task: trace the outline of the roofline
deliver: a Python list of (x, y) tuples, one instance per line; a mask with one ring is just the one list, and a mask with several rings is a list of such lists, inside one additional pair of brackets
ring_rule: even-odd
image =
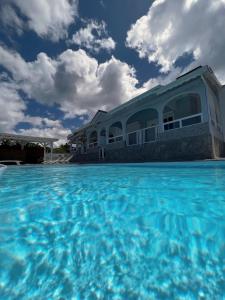
[(103, 110), (99, 110), (96, 112), (99, 112), (107, 114), (108, 112)]
[(183, 77), (197, 70), (202, 68), (202, 66), (201, 65), (197, 67), (183, 74), (182, 74), (175, 79), (178, 80)]
[(55, 138), (39, 137), (31, 136), (27, 136), (15, 134), (4, 133), (0, 133), (0, 140), (7, 139), (11, 139), (17, 141), (21, 141), (34, 142), (55, 142), (59, 140)]
[[(178, 77), (173, 81), (165, 85), (160, 85), (156, 86), (149, 90), (129, 100), (117, 107), (108, 112), (108, 114), (112, 114), (117, 111), (124, 107), (125, 107), (136, 101), (149, 95), (153, 95), (155, 94), (157, 96), (163, 94), (169, 90), (175, 87), (177, 87), (185, 82), (190, 80), (191, 79), (201, 76), (206, 70), (210, 71), (211, 69), (207, 66), (199, 66), (187, 72)], [(186, 76), (186, 80), (184, 80), (185, 78)], [(201, 72), (198, 71), (201, 70)]]

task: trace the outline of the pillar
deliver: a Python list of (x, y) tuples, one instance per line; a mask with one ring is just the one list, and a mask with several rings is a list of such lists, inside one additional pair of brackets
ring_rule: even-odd
[(46, 143), (43, 144), (44, 150), (44, 161), (46, 161)]
[(21, 141), (20, 143), (21, 147), (21, 150), (24, 150), (24, 146), (26, 145), (26, 142)]
[(159, 128), (158, 132), (160, 133), (164, 132), (164, 128), (163, 117), (163, 107), (160, 107), (162, 108), (158, 109), (158, 115), (159, 121), (158, 119), (159, 123)]
[(97, 130), (97, 143), (99, 147), (102, 143), (101, 138), (100, 132), (101, 134), (101, 130)]
[(51, 142), (50, 145), (51, 152), (50, 157), (50, 158), (52, 162), (53, 154), (53, 142)]
[(109, 136), (109, 126), (107, 126), (106, 129), (106, 144), (110, 143), (108, 142)]
[(121, 121), (122, 125), (122, 130), (123, 140), (126, 144), (127, 137), (126, 128), (126, 121), (122, 120), (124, 121)]
[(87, 149), (89, 149), (89, 145), (90, 141), (89, 136), (90, 138), (90, 133), (88, 133), (86, 134), (87, 140)]

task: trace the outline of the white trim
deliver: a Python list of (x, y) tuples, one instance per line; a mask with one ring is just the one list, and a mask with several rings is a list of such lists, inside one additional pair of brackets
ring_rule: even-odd
[[(107, 143), (110, 144), (119, 142), (123, 141), (123, 135), (117, 135), (119, 136), (109, 137), (108, 136), (108, 140)], [(116, 140), (117, 138), (121, 138), (121, 140), (117, 141)], [(115, 141), (110, 142), (108, 141), (113, 140)]]
[[(141, 108), (139, 106), (139, 108), (135, 110), (131, 113), (125, 118), (125, 124), (126, 126), (130, 124), (127, 124), (127, 123), (131, 117), (140, 112), (147, 110), (151, 110), (156, 111), (157, 115), (157, 122), (159, 119), (159, 112), (158, 108), (152, 106), (152, 104), (144, 104), (146, 105)], [(151, 120), (146, 120), (149, 121), (153, 121)], [(153, 120), (155, 120), (154, 118)]]
[[(139, 145), (138, 141), (138, 137), (137, 136), (138, 132), (142, 131), (140, 130), (136, 130), (138, 131), (135, 131), (127, 133), (127, 146), (134, 146)], [(132, 134), (133, 134), (136, 133), (136, 143), (134, 144), (129, 144), (129, 135)]]
[[(176, 129), (178, 129), (190, 126), (197, 124), (202, 123), (203, 118), (203, 114), (201, 113), (197, 114), (191, 115), (190, 116), (178, 119), (176, 119), (172, 121), (164, 123), (163, 124), (163, 130), (164, 132)], [(200, 116), (201, 118), (201, 122), (192, 124), (186, 126), (182, 126), (182, 121), (189, 119), (191, 119), (195, 117), (197, 117)], [(166, 130), (165, 129), (165, 125), (174, 124), (172, 123), (176, 123), (179, 122), (179, 127), (177, 128), (173, 128)]]
[(143, 131), (143, 133), (147, 130), (153, 128), (155, 129), (155, 139), (151, 141), (147, 141), (147, 143), (143, 137), (143, 144), (155, 142), (157, 138), (157, 130), (158, 126), (150, 126), (152, 127), (145, 128), (141, 131)]
[(98, 142), (96, 141), (97, 142), (93, 142), (88, 144), (88, 148), (91, 149), (96, 148), (98, 146)]
[(0, 140), (8, 139), (10, 140), (14, 140), (19, 142), (20, 141), (30, 142), (45, 143), (49, 143), (58, 141), (58, 139), (52, 138), (43, 137), (27, 136), (11, 134), (4, 133), (0, 133)]
[(165, 108), (169, 103), (177, 98), (187, 95), (193, 95), (197, 96), (195, 95), (199, 96), (201, 105), (201, 111), (202, 109), (202, 97), (200, 93), (198, 92), (200, 91), (193, 90), (189, 90), (187, 91), (181, 92), (168, 98), (166, 102), (163, 103), (163, 107), (162, 111), (164, 114), (164, 110)]
[[(144, 128), (134, 131), (127, 133), (127, 146), (143, 145), (141, 144), (143, 144), (155, 142), (157, 138), (157, 127), (158, 129), (159, 125), (154, 125), (156, 126), (152, 126), (145, 128)], [(153, 129), (154, 127), (155, 131), (155, 139), (151, 141), (145, 141), (144, 135), (145, 131), (149, 129)], [(132, 134), (133, 134), (136, 133), (136, 143), (131, 145), (130, 143), (129, 145), (129, 135)], [(141, 140), (139, 143), (138, 138), (138, 133), (140, 133), (139, 137), (140, 136), (141, 136)]]

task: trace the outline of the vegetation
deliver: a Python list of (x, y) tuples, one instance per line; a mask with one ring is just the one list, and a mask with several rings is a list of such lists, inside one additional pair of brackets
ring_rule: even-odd
[(66, 144), (63, 144), (56, 148), (54, 148), (54, 153), (69, 153), (70, 151), (70, 146), (67, 142)]

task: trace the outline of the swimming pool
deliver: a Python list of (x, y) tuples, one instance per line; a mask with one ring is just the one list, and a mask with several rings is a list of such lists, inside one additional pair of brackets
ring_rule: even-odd
[(100, 165), (34, 166), (8, 167), (0, 176), (0, 299), (64, 300), (69, 299), (80, 300), (91, 299), (136, 299), (225, 299), (225, 162), (205, 162), (201, 163), (130, 164)]

